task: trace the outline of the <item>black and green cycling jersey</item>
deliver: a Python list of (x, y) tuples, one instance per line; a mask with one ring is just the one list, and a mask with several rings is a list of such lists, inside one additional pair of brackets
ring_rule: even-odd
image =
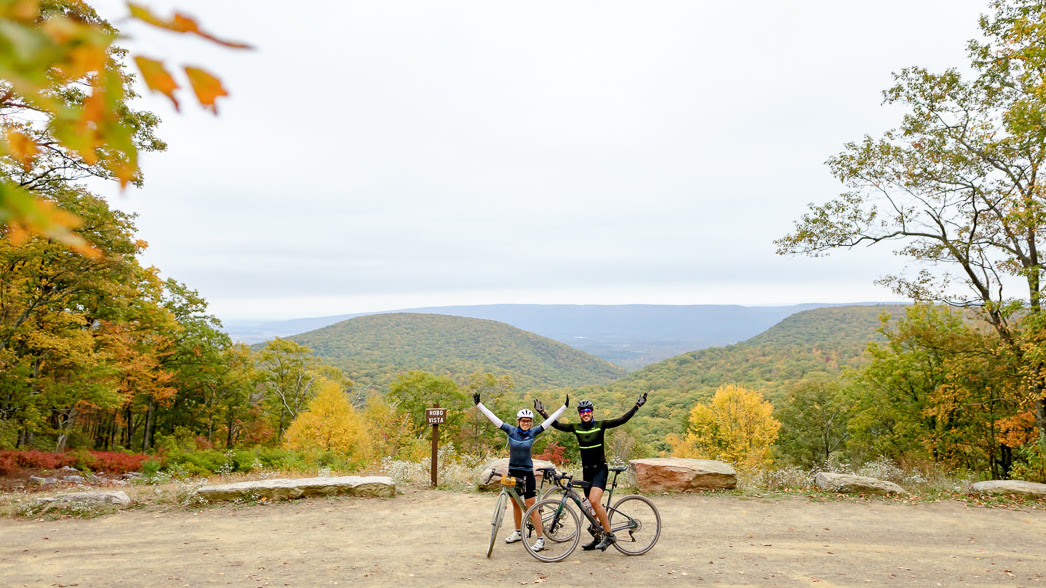
[(629, 421), (635, 414), (639, 407), (634, 406), (620, 418), (600, 421), (593, 420), (588, 422), (573, 423), (565, 424), (557, 421), (552, 423), (552, 427), (561, 431), (574, 433), (578, 441), (583, 467), (590, 467), (605, 464), (606, 460), (604, 447), (605, 443), (605, 431), (622, 425)]

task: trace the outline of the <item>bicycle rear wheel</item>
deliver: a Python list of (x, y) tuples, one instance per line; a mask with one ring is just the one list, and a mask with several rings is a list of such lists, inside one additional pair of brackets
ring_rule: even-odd
[(613, 545), (620, 551), (627, 555), (640, 555), (646, 553), (655, 545), (659, 538), (661, 529), (661, 521), (659, 512), (652, 502), (645, 497), (633, 495), (624, 497), (617, 502), (608, 512), (611, 530), (616, 535), (616, 541)]
[(536, 549), (537, 537), (531, 536), (525, 537), (523, 542), (526, 549), (532, 556), (541, 561), (548, 562), (560, 561), (566, 558), (575, 550), (580, 538), (580, 522), (577, 514), (571, 509), (562, 504), (561, 500), (542, 500), (533, 504), (523, 515), (524, 520), (528, 520), (533, 512), (543, 512), (543, 532), (545, 536), (544, 549)]
[(505, 514), (508, 500), (508, 496), (503, 492), (499, 494), (494, 512), (491, 525), (492, 525), (489, 542), (486, 554), (488, 558), (491, 556), (492, 550), (494, 545)]

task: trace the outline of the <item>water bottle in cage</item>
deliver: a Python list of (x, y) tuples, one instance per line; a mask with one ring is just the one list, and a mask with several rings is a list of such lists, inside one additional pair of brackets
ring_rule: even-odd
[(591, 516), (596, 516), (595, 510), (587, 497), (582, 500), (582, 505), (587, 513), (588, 512)]

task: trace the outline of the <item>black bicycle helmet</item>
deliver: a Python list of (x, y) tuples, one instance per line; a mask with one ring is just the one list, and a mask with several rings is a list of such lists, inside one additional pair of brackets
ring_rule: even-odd
[(577, 407), (578, 410), (588, 409), (591, 410), (593, 409), (593, 405), (591, 401), (587, 400), (582, 400), (578, 402)]

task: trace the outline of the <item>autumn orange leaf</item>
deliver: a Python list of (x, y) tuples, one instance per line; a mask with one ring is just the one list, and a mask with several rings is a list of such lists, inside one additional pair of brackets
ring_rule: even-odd
[(146, 84), (151, 90), (159, 92), (167, 96), (172, 102), (176, 110), (179, 110), (179, 103), (173, 92), (180, 87), (172, 76), (166, 69), (161, 61), (155, 60), (141, 56), (136, 56), (135, 61), (141, 73)]
[(7, 152), (22, 164), (27, 171), (31, 168), (32, 164), (35, 159), (38, 152), (38, 145), (32, 138), (18, 130), (12, 129), (7, 129), (4, 134), (4, 139)]
[(217, 114), (216, 99), (221, 96), (228, 96), (228, 92), (223, 87), (220, 79), (201, 69), (187, 66), (185, 70), (195, 93), (201, 105), (206, 108)]
[(191, 17), (176, 12), (171, 20), (165, 20), (157, 16), (145, 6), (132, 3), (128, 3), (131, 16), (153, 26), (178, 33), (194, 34), (224, 46), (232, 48), (246, 49), (251, 47), (244, 43), (223, 40), (201, 30), (197, 22)]

